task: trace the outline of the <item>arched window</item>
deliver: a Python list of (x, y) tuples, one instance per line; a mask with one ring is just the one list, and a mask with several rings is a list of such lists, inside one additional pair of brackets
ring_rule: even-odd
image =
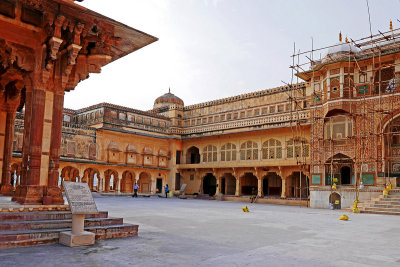
[(310, 149), (309, 147), (309, 143), (307, 140), (298, 138), (294, 138), (296, 139), (291, 139), (286, 143), (287, 145), (287, 158), (302, 157), (309, 157), (309, 153)]
[(221, 147), (221, 161), (236, 161), (236, 145), (232, 144), (233, 143), (228, 143)]
[(332, 139), (336, 140), (340, 139), (344, 139), (350, 136), (352, 136), (352, 119), (347, 116), (343, 115), (339, 116), (336, 116), (327, 118), (325, 122), (325, 135), (324, 133), (325, 139)]
[(282, 158), (282, 146), (281, 142), (275, 139), (269, 139), (269, 140), (263, 143), (262, 150), (262, 158), (265, 159), (278, 159)]
[(217, 161), (217, 148), (215, 146), (209, 145), (205, 147), (203, 151), (203, 162), (213, 162)]
[(258, 147), (257, 143), (250, 141), (246, 141), (248, 142), (243, 143), (240, 148), (240, 159), (243, 160), (257, 160), (258, 158)]

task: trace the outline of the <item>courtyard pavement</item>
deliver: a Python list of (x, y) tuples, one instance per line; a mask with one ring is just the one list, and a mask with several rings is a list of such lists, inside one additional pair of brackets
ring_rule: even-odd
[(249, 204), (250, 213), (242, 212), (243, 203), (185, 199), (187, 200), (156, 198), (107, 197), (95, 196), (99, 210), (108, 210), (111, 217), (123, 217), (125, 222), (139, 225), (139, 237), (97, 241), (95, 245), (90, 247), (71, 248), (56, 244), (31, 247), (6, 249), (0, 250), (0, 266), (147, 266), (366, 266), (400, 266), (400, 216), (391, 216), (347, 213), (350, 217), (349, 221), (337, 220), (344, 211), (335, 211), (263, 204)]

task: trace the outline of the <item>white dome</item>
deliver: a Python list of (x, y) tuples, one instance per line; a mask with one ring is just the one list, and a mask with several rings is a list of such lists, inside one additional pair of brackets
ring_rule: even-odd
[(349, 43), (341, 42), (334, 46), (329, 48), (325, 56), (324, 55), (324, 60), (328, 60), (332, 58), (332, 59), (344, 56), (349, 54), (350, 53), (356, 53), (360, 51), (361, 50), (357, 47)]

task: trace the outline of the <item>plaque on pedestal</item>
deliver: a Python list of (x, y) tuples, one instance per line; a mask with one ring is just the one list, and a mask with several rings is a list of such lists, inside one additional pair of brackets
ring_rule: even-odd
[(98, 212), (96, 205), (94, 201), (89, 187), (87, 183), (67, 182), (63, 180), (63, 185), (66, 196), (71, 209), (72, 215), (72, 231), (62, 232), (60, 234), (59, 242), (67, 246), (73, 247), (78, 246), (93, 245), (95, 241), (95, 234), (90, 232), (84, 231), (84, 222), (85, 214), (97, 214)]

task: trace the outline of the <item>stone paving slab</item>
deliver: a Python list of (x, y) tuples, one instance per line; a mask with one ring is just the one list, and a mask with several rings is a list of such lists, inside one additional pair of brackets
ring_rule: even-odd
[(139, 237), (97, 241), (93, 247), (70, 248), (55, 244), (34, 247), (5, 249), (0, 251), (0, 266), (163, 266), (339, 266), (400, 266), (399, 244), (400, 236), (400, 217), (369, 214), (349, 214), (350, 221), (337, 220), (344, 211), (335, 211), (262, 204), (249, 204), (250, 213), (243, 213), (241, 209), (244, 203), (219, 201), (147, 198), (115, 197), (95, 198), (96, 204), (100, 209), (109, 211), (111, 217), (124, 217), (125, 223), (139, 224)]

